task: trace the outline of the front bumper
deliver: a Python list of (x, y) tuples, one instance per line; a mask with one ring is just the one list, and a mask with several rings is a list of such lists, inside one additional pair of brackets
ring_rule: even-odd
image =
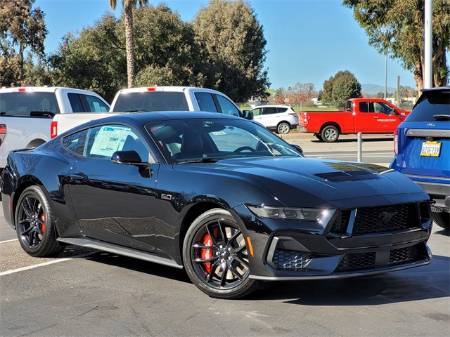
[(416, 267), (428, 264), (431, 260), (431, 252), (426, 243), (430, 235), (432, 222), (429, 216), (421, 219), (420, 223), (411, 228), (389, 232), (352, 235), (347, 233), (337, 235), (328, 228), (322, 233), (312, 230), (307, 230), (295, 228), (287, 221), (268, 219), (257, 219), (250, 212), (243, 216), (244, 209), (240, 209), (240, 217), (244, 220), (245, 232), (251, 238), (254, 251), (254, 256), (249, 257), (251, 274), (250, 278), (261, 280), (287, 280), (341, 278), (368, 275)]

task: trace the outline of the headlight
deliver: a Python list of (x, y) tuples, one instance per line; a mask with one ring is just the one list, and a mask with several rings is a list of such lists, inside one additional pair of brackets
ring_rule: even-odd
[(258, 206), (252, 206), (248, 205), (247, 207), (256, 215), (260, 217), (266, 218), (279, 219), (294, 219), (310, 221), (314, 221), (324, 226), (328, 224), (328, 223), (335, 213), (335, 209), (327, 209), (305, 208), (286, 208), (280, 207)]

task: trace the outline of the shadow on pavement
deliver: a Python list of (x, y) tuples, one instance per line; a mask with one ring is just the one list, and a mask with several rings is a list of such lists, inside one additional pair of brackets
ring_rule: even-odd
[[(374, 305), (450, 297), (450, 257), (435, 255), (430, 265), (397, 272), (381, 274), (376, 276), (351, 278), (346, 279), (281, 282), (264, 283), (264, 288), (244, 299), (249, 300), (285, 300), (285, 303), (304, 305), (331, 306), (343, 306)], [(160, 265), (153, 263), (107, 253), (99, 252), (87, 258), (96, 262), (132, 270), (146, 274), (182, 282), (190, 282), (184, 271)]]
[[(392, 141), (393, 139), (393, 137), (375, 138), (364, 138), (363, 136), (363, 142), (371, 142), (388, 141)], [(339, 139), (334, 143), (340, 143), (357, 142), (357, 138), (354, 138), (350, 139)], [(310, 142), (317, 143), (323, 143), (323, 142), (316, 139), (310, 140)]]
[(331, 306), (341, 306), (376, 305), (429, 299), (450, 297), (450, 258), (445, 256), (434, 256), (431, 264), (425, 267), (414, 268), (398, 272), (388, 273), (370, 277), (364, 277), (334, 280), (308, 281), (273, 283), (266, 289), (256, 293), (250, 298), (258, 300), (275, 300), (284, 299), (286, 303), (304, 305)]
[(98, 252), (88, 258), (89, 260), (109, 265), (112, 265), (123, 268), (160, 277), (171, 279), (183, 282), (190, 282), (190, 281), (184, 271), (174, 268), (150, 262), (109, 253), (103, 252)]
[[(440, 230), (436, 231), (432, 234), (437, 235), (450, 236), (450, 229), (442, 229)], [(437, 226), (436, 224), (435, 226)]]

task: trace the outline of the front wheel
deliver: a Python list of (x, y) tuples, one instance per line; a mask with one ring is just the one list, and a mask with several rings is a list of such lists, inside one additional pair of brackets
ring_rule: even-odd
[(321, 134), (320, 133), (322, 139), (326, 142), (334, 142), (338, 140), (339, 136), (339, 131), (337, 127), (333, 125), (327, 125), (322, 129)]
[(435, 223), (439, 226), (447, 230), (450, 230), (450, 213), (442, 212), (438, 213), (434, 212), (432, 212), (432, 217)]
[(21, 246), (29, 255), (37, 257), (45, 257), (52, 256), (58, 253), (62, 248), (56, 239), (57, 237), (52, 217), (51, 209), (49, 203), (45, 194), (39, 186), (30, 186), (23, 191), (18, 200), (15, 212), (15, 222), (18, 239)]
[(288, 134), (290, 132), (290, 128), (291, 128), (289, 123), (285, 122), (282, 122), (278, 124), (277, 129), (277, 133), (280, 134)]
[(249, 294), (256, 288), (257, 281), (250, 279), (249, 257), (244, 235), (234, 219), (228, 211), (221, 209), (212, 209), (200, 215), (192, 224), (186, 234), (183, 244), (183, 260), (186, 271), (191, 281), (202, 291), (212, 297), (227, 299), (237, 299)]

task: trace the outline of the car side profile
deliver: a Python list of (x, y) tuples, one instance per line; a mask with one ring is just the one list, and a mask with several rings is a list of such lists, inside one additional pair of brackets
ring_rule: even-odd
[(209, 296), (232, 299), (242, 297), (254, 290), (260, 281), (294, 280), (348, 277), (380, 273), (425, 265), (430, 262), (431, 254), (427, 246), (431, 228), (429, 197), (415, 184), (398, 172), (375, 165), (304, 158), (298, 150), (256, 123), (221, 113), (183, 112), (123, 114), (91, 122), (75, 128), (35, 149), (13, 151), (3, 172), (1, 186), (4, 217), (16, 230), (21, 247), (32, 256), (52, 256), (66, 244), (88, 247), (184, 269), (192, 282)]
[(267, 128), (271, 130), (275, 131), (279, 134), (285, 134), (289, 133), (291, 129), (297, 128), (299, 123), (297, 113), (293, 110), (291, 106), (285, 105), (264, 105), (262, 106), (257, 106), (250, 111), (253, 116), (253, 120), (263, 125)]

